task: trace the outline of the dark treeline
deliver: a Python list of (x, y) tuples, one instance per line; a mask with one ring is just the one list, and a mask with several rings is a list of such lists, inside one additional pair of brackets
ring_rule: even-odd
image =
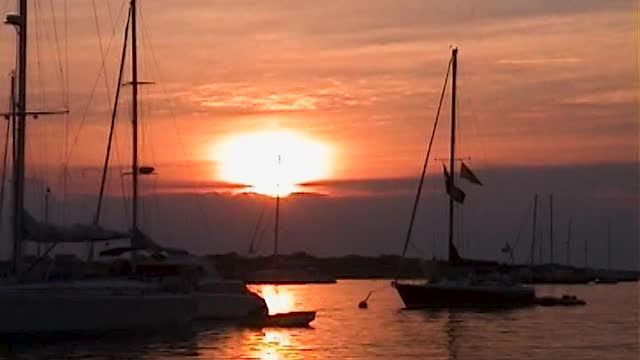
[(216, 266), (223, 277), (228, 278), (243, 278), (245, 273), (271, 268), (290, 268), (305, 269), (340, 278), (393, 278), (397, 275), (404, 278), (418, 278), (424, 276), (420, 264), (421, 260), (416, 258), (402, 258), (396, 255), (384, 255), (373, 257), (350, 255), (339, 257), (316, 257), (303, 252), (288, 255), (249, 257), (241, 256), (235, 253), (231, 253), (207, 256), (215, 261)]

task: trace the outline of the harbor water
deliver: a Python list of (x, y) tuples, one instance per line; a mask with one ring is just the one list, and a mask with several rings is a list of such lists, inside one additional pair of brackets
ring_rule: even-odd
[[(4, 341), (0, 350), (0, 358), (17, 359), (268, 359), (530, 359), (638, 359), (640, 355), (638, 325), (638, 283), (571, 285), (543, 285), (535, 287), (538, 295), (560, 295), (568, 293), (587, 300), (587, 306), (569, 307), (531, 307), (519, 309), (482, 311), (456, 310), (403, 310), (400, 298), (387, 280), (342, 280), (335, 284), (283, 286), (257, 286), (252, 288), (264, 295), (273, 313), (298, 310), (318, 310), (317, 317), (310, 328), (251, 328), (220, 324), (197, 324), (190, 330), (167, 334), (128, 335), (122, 334), (98, 338)], [(359, 309), (358, 304), (371, 290), (375, 290), (368, 301), (369, 309)]]

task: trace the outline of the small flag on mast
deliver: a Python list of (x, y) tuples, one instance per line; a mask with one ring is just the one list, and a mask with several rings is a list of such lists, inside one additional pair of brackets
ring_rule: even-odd
[(462, 161), (460, 173), (460, 177), (465, 179), (474, 184), (481, 185), (482, 185), (481, 181), (477, 178), (475, 174), (463, 163)]
[(445, 177), (445, 182), (446, 190), (449, 196), (455, 201), (459, 203), (463, 203), (466, 195), (465, 194), (461, 189), (455, 186), (452, 187), (451, 184), (450, 174), (449, 174), (445, 165), (443, 163), (443, 169)]

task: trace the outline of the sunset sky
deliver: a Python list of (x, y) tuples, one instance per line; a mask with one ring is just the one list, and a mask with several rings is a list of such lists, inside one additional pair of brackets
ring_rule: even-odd
[[(227, 187), (220, 146), (239, 137), (282, 132), (294, 133), (323, 155), (306, 163), (308, 173), (291, 175), (298, 181), (330, 183), (322, 191), (323, 195), (354, 195), (354, 186), (340, 186), (341, 181), (415, 178), (419, 173), (452, 46), (459, 47), (459, 152), (475, 170), (594, 167), (613, 165), (638, 166), (638, 4), (634, 0), (518, 1), (384, 1), (362, 0), (310, 2), (280, 1), (141, 0), (140, 5), (140, 79), (157, 83), (142, 87), (142, 162), (157, 169), (153, 190), (166, 194), (180, 192), (215, 192)], [(80, 0), (48, 1), (30, 0), (29, 109), (61, 109), (68, 105), (70, 116), (42, 117), (29, 123), (28, 176), (59, 194), (63, 191), (61, 164), (68, 160), (67, 196), (95, 193), (106, 140), (127, 5), (127, 0), (92, 1)], [(121, 197), (120, 172), (115, 166), (129, 164), (129, 88), (124, 88), (109, 193)], [(14, 65), (15, 41), (13, 28), (2, 26), (0, 34), (0, 99), (8, 99), (8, 74)], [(614, 190), (625, 195), (628, 219), (637, 214), (637, 170), (635, 185), (632, 176)], [(447, 157), (446, 138), (450, 103), (446, 100), (433, 157)], [(14, 11), (14, 0), (0, 0), (0, 12)], [(628, 220), (625, 234), (637, 237), (637, 227)], [(433, 161), (429, 170), (440, 176), (440, 162)], [(101, 72), (101, 53), (105, 53), (105, 70)]]

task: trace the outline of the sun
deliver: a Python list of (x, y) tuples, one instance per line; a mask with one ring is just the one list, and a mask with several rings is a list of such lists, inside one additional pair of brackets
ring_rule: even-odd
[(254, 192), (271, 196), (286, 196), (297, 190), (298, 185), (303, 183), (326, 178), (330, 175), (331, 151), (328, 145), (312, 139), (299, 132), (284, 130), (240, 134), (230, 137), (214, 148), (214, 160), (218, 165), (218, 177), (224, 181), (246, 185)]

